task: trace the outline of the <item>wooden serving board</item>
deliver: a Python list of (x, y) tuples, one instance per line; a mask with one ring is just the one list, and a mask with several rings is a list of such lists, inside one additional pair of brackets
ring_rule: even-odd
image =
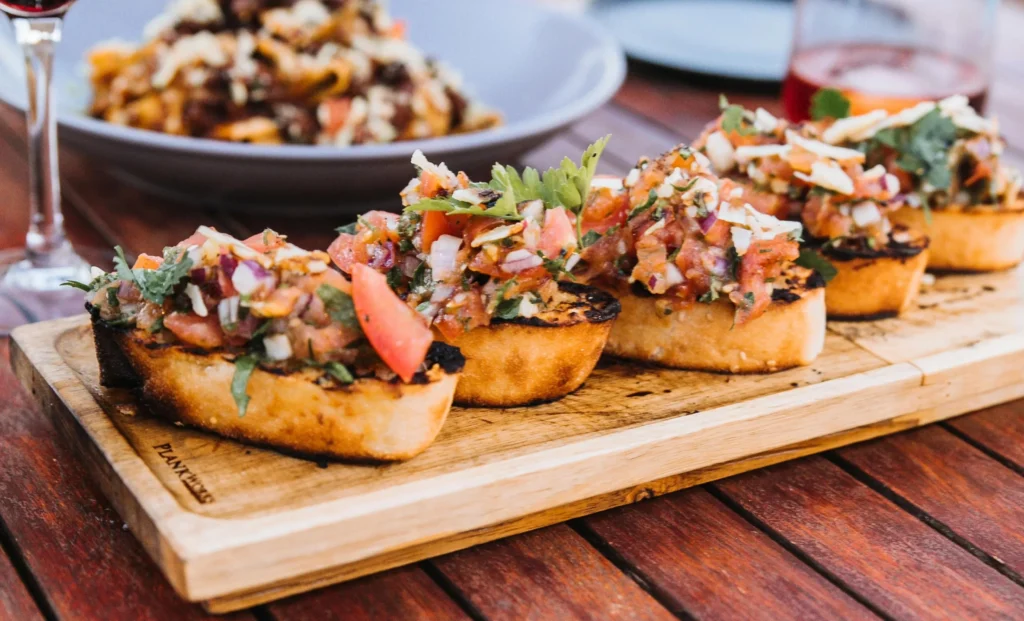
[(830, 323), (824, 352), (814, 365), (771, 375), (736, 376), (667, 370), (606, 359), (580, 391), (556, 403), (507, 410), (455, 408), (435, 445), (410, 462), (389, 465), (317, 464), (166, 423), (137, 408), (129, 392), (101, 388), (86, 316), (22, 327), (14, 333), (11, 357), (15, 372), (82, 456), (84, 463), (179, 594), (216, 612), (230, 611), (785, 460), (950, 417), (1024, 396), (1024, 271), (983, 276), (946, 276), (924, 290), (916, 309), (903, 318), (866, 323)]

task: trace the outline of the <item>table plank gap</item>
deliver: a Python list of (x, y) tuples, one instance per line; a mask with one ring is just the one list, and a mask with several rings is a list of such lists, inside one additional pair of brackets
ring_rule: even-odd
[(719, 487), (720, 484), (727, 483), (730, 479), (709, 484), (702, 487), (713, 497), (765, 535), (775, 543), (808, 567), (813, 570), (838, 589), (875, 615), (880, 618), (893, 621), (894, 617), (886, 612), (869, 598), (859, 592), (856, 587), (831, 570), (789, 539), (781, 532), (770, 525), (737, 501)]
[(998, 462), (1024, 476), (1024, 403), (1014, 402), (996, 406), (973, 414), (949, 421), (944, 424), (945, 428)]
[(1016, 532), (1024, 517), (1024, 480), (939, 426), (923, 428), (828, 453), (824, 456), (856, 479), (966, 550), (980, 560), (1019, 585), (1024, 586), (1021, 570), (1024, 566), (1024, 537)]
[(354, 581), (299, 595), (263, 606), (267, 620), (278, 619), (284, 621), (372, 621), (376, 619), (416, 619), (422, 621), (456, 621), (464, 619), (484, 619), (469, 610), (430, 575), (429, 568), (414, 565), (399, 568), (358, 579)]
[(531, 618), (586, 619), (677, 619), (673, 614), (567, 525), (561, 524), (488, 543), (433, 559), (429, 563), (450, 582), (453, 593), (466, 600), (486, 618), (495, 620)]
[[(577, 520), (574, 525), (592, 545), (637, 579), (664, 605), (677, 614), (681, 611), (694, 618), (792, 618), (804, 616), (819, 618), (876, 619), (877, 615), (773, 540), (763, 531), (714, 497), (705, 486), (677, 492), (654, 500), (637, 503)], [(738, 574), (744, 576), (743, 589), (734, 589)]]
[[(586, 518), (581, 518), (568, 523), (570, 527), (625, 575), (632, 580), (660, 604), (679, 619), (688, 620), (694, 620), (699, 618), (669, 593), (658, 585), (656, 580), (648, 577), (638, 566), (631, 562), (612, 545), (591, 528)], [(649, 502), (658, 502), (662, 499), (653, 499)]]
[(797, 549), (871, 603), (882, 615), (895, 618), (938, 617), (989, 618), (1014, 618), (1024, 616), (1024, 589), (824, 457), (813, 457), (741, 475), (715, 484), (715, 489), (773, 531), (791, 546)]
[(58, 619), (50, 606), (44, 591), (35, 579), (25, 562), (1, 516), (0, 517), (0, 618), (15, 619), (29, 621), (37, 619)]

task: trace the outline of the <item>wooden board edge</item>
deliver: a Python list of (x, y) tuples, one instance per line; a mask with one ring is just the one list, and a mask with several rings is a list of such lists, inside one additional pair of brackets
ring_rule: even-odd
[(978, 400), (987, 405), (1003, 402), (1024, 396), (1024, 386), (1000, 389), (984, 395), (974, 395), (960, 402), (947, 402), (938, 407), (898, 416), (872, 424), (794, 444), (760, 454), (693, 471), (673, 475), (587, 499), (581, 500), (490, 526), (366, 559), (362, 561), (305, 575), (264, 587), (203, 601), (202, 606), (213, 614), (224, 614), (446, 554), (484, 543), (645, 500), (783, 462), (904, 431), (950, 418), (974, 409)]
[[(675, 417), (494, 463), (433, 477), (428, 490), (400, 485), (362, 495), (358, 504), (346, 498), (278, 515), (228, 521), (211, 520), (195, 540), (197, 554), (186, 561), (187, 590), (201, 600), (211, 600), (332, 567), (345, 565), (518, 518), (517, 512), (534, 513), (653, 480), (741, 458), (747, 452), (760, 452), (921, 410), (935, 404), (927, 390), (921, 390), (921, 372), (910, 364), (898, 364), (682, 417)], [(247, 536), (246, 532), (274, 532), (279, 536), (271, 541)], [(515, 488), (517, 505), (500, 502)], [(487, 510), (458, 511), (468, 501)], [(711, 457), (700, 448), (715, 445), (719, 453)], [(440, 521), (429, 516), (450, 516)]]
[[(96, 404), (91, 394), (78, 377), (68, 368), (65, 376), (55, 378), (41, 370), (48, 364), (64, 364), (56, 348), (55, 335), (81, 324), (80, 316), (71, 318), (19, 327), (11, 333), (9, 353), (11, 367), (16, 377), (49, 418), (62, 439), (83, 462), (92, 480), (107, 498), (180, 597), (188, 599), (183, 558), (175, 545), (169, 540), (149, 506), (139, 500), (139, 490), (131, 488), (140, 481), (133, 476), (129, 478), (124, 471), (125, 461), (110, 454), (108, 442), (114, 443), (117, 449), (132, 455), (138, 464), (132, 464), (133, 473), (143, 478), (147, 493), (166, 494), (158, 508), (165, 511), (169, 508), (168, 501), (175, 507), (181, 507), (150, 470), (112, 423), (108, 421), (108, 436), (104, 442), (108, 450), (102, 448), (101, 443), (73, 412), (73, 401), (87, 399)], [(56, 322), (62, 323), (60, 330), (54, 330)]]

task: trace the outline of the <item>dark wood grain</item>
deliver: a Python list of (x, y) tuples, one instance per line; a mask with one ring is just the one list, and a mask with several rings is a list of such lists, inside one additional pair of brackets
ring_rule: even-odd
[(745, 474), (714, 485), (751, 515), (871, 603), (877, 609), (896, 618), (1021, 618), (1024, 614), (1024, 589), (822, 457), (813, 457)]
[[(674, 612), (699, 618), (768, 619), (876, 618), (872, 613), (725, 506), (702, 488), (694, 488), (652, 501), (632, 505), (582, 519), (582, 525), (645, 579)], [(742, 575), (742, 587), (736, 580)]]
[(992, 452), (1019, 472), (1024, 472), (1024, 402), (1018, 401), (1001, 405), (950, 421), (948, 426), (972, 441)]
[(840, 450), (839, 456), (920, 510), (1019, 575), (1024, 572), (1024, 478), (939, 426), (930, 426)]
[(546, 619), (673, 619), (672, 615), (568, 526), (559, 525), (461, 551), (432, 561), (459, 593), (487, 618), (495, 620)]
[(291, 598), (268, 606), (274, 617), (283, 621), (376, 621), (382, 619), (437, 621), (468, 619), (466, 615), (423, 570), (416, 566), (410, 566), (375, 575), (337, 586)]
[[(210, 619), (200, 608), (180, 600), (121, 520), (89, 480), (71, 452), (59, 442), (58, 434), (50, 422), (31, 404), (5, 362), (0, 371), (0, 394), (5, 395), (0, 405), (0, 511), (13, 547), (12, 554), (18, 554), (44, 593), (49, 607), (60, 617), (70, 619), (140, 620), (145, 619)], [(0, 360), (8, 360), (7, 340), (0, 341)], [(227, 619), (252, 619), (251, 615), (242, 612)]]
[(4, 550), (0, 549), (0, 619), (5, 619), (31, 621), (40, 620), (44, 618), (31, 596)]

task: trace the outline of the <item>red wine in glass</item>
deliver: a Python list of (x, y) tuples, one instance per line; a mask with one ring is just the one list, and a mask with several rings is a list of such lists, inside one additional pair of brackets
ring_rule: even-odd
[(50, 17), (63, 15), (75, 0), (0, 0), (0, 10), (14, 16), (21, 17)]

